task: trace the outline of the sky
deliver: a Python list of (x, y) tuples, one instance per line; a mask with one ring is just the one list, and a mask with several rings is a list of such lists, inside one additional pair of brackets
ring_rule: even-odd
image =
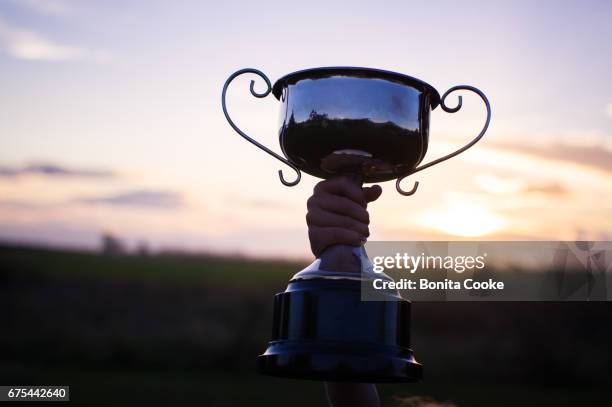
[[(370, 205), (372, 240), (535, 240), (612, 239), (612, 51), (612, 3), (606, 1), (418, 2), (311, 2), (294, 5), (278, 1), (267, 2), (27, 0), (0, 0), (0, 241), (96, 249), (104, 232), (118, 236), (131, 247), (145, 243), (153, 249), (176, 249), (271, 257), (309, 257), (305, 219), (306, 201), (318, 179), (305, 174), (300, 185), (288, 189), (279, 182), (276, 170), (287, 168), (239, 137), (225, 121), (219, 101), (224, 80), (237, 69), (252, 67), (264, 71), (272, 81), (294, 70), (322, 66), (359, 66), (386, 69), (414, 76), (431, 84), (441, 93), (457, 83), (476, 86), (487, 94), (493, 110), (490, 128), (482, 141), (465, 154), (405, 179), (404, 189), (420, 180), (419, 192), (408, 198), (397, 193), (393, 182), (383, 183), (383, 198)], [(234, 81), (228, 93), (228, 107), (235, 122), (256, 139), (279, 152), (277, 131), (279, 107), (272, 95), (258, 100), (247, 91), (250, 77)], [(465, 93), (463, 109), (452, 115), (437, 109), (432, 112), (429, 149), (425, 162), (444, 154), (475, 137), (484, 122), (484, 108), (478, 97)]]

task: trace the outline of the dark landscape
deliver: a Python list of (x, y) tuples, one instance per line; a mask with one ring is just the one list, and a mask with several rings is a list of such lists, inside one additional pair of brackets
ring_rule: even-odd
[[(7, 245), (0, 247), (0, 304), (2, 308), (0, 344), (0, 383), (14, 385), (70, 385), (73, 404), (93, 406), (134, 405), (267, 406), (271, 405), (326, 406), (321, 383), (270, 378), (257, 374), (254, 362), (269, 338), (273, 294), (284, 289), (289, 278), (305, 264), (174, 253), (162, 254), (103, 254), (18, 247)], [(378, 386), (386, 406), (397, 405), (392, 396), (431, 396), (440, 401), (450, 400), (459, 406), (602, 406), (610, 395), (609, 383), (612, 378), (612, 327), (610, 320), (612, 304), (605, 302), (581, 303), (413, 303), (413, 347), (418, 360), (426, 366), (424, 383)]]

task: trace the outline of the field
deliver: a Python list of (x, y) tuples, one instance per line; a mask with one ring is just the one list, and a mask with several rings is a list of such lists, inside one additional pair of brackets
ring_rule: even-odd
[[(303, 264), (186, 254), (130, 255), (109, 255), (5, 246), (0, 248), (0, 304), (2, 308), (0, 343), (0, 385), (48, 384), (71, 385), (71, 404), (95, 406), (152, 404), (214, 406), (325, 406), (321, 383), (261, 377), (255, 370), (255, 357), (263, 350), (270, 331), (272, 297)], [(395, 405), (392, 396), (426, 395), (465, 406), (540, 406), (609, 405), (612, 370), (612, 324), (612, 306), (607, 303), (415, 303), (413, 309), (413, 347), (417, 357), (425, 366), (425, 381), (419, 384), (378, 386), (386, 406)]]

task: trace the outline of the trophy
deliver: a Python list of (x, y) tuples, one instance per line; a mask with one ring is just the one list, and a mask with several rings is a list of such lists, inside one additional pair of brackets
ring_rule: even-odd
[[(417, 191), (418, 181), (407, 191), (400, 184), (406, 177), (449, 159), (468, 149), (484, 136), (490, 121), (490, 105), (485, 95), (475, 87), (463, 85), (453, 87), (441, 96), (430, 84), (403, 74), (377, 69), (350, 67), (327, 67), (303, 70), (286, 75), (272, 85), (268, 77), (259, 70), (248, 68), (233, 73), (224, 84), (222, 92), (222, 106), (224, 114), (231, 127), (245, 139), (290, 167), (296, 175), (289, 181), (279, 169), (280, 182), (289, 187), (299, 184), (302, 171), (323, 179), (344, 175), (360, 184), (396, 180), (396, 190), (403, 195), (412, 195)], [(422, 379), (422, 365), (417, 362), (410, 347), (410, 303), (393, 290), (380, 291), (378, 301), (362, 301), (361, 288), (376, 279), (391, 279), (383, 274), (375, 273), (363, 247), (336, 245), (328, 248), (310, 265), (292, 277), (286, 290), (275, 295), (272, 336), (264, 353), (258, 357), (258, 368), (263, 373), (275, 376), (317, 380), (380, 383), (389, 382), (414, 382)], [(263, 92), (256, 91), (254, 79), (249, 83), (252, 96), (263, 98), (272, 93), (281, 103), (279, 138), (283, 157), (247, 135), (230, 118), (226, 104), (226, 94), (229, 84), (237, 77), (244, 74), (254, 74), (264, 80), (267, 87)], [(486, 109), (486, 121), (480, 133), (466, 145), (454, 152), (421, 165), (428, 148), (430, 111), (439, 105), (445, 112), (454, 113), (462, 107), (462, 96), (455, 107), (446, 106), (445, 100), (450, 93), (461, 90), (475, 92), (484, 102)]]

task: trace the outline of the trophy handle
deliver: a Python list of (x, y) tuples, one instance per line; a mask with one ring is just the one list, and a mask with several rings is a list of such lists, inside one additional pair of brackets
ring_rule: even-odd
[(272, 88), (269, 78), (259, 70), (251, 68), (246, 68), (234, 72), (226, 81), (223, 87), (222, 94), (222, 108), (226, 119), (234, 130), (245, 139), (256, 146), (290, 167), (297, 173), (295, 181), (289, 181), (285, 180), (282, 170), (278, 171), (281, 182), (286, 186), (295, 186), (301, 181), (301, 172), (297, 167), (286, 159), (258, 142), (250, 137), (237, 127), (230, 117), (226, 105), (226, 93), (230, 82), (240, 75), (247, 73), (251, 73), (259, 76), (265, 81), (267, 88), (264, 92), (260, 93), (256, 92), (254, 88), (255, 81), (251, 79), (250, 86), (250, 91), (252, 95), (258, 98), (264, 98), (271, 92)]
[(408, 191), (403, 190), (400, 185), (401, 181), (410, 175), (447, 160), (463, 152), (471, 147), (479, 141), (483, 137), (489, 126), (491, 114), (491, 110), (489, 102), (486, 96), (478, 89), (474, 87), (466, 85), (459, 85), (451, 88), (444, 93), (440, 101), (440, 105), (443, 110), (448, 113), (456, 113), (462, 106), (462, 96), (458, 96), (458, 104), (454, 107), (448, 107), (445, 103), (446, 97), (451, 93), (458, 90), (467, 90), (476, 93), (483, 101), (486, 107), (487, 115), (485, 123), (481, 131), (474, 139), (464, 146), (456, 151), (418, 167), (397, 179), (396, 184), (396, 188), (399, 193), (406, 196), (409, 196), (415, 193), (420, 182), (416, 181), (412, 189)]

